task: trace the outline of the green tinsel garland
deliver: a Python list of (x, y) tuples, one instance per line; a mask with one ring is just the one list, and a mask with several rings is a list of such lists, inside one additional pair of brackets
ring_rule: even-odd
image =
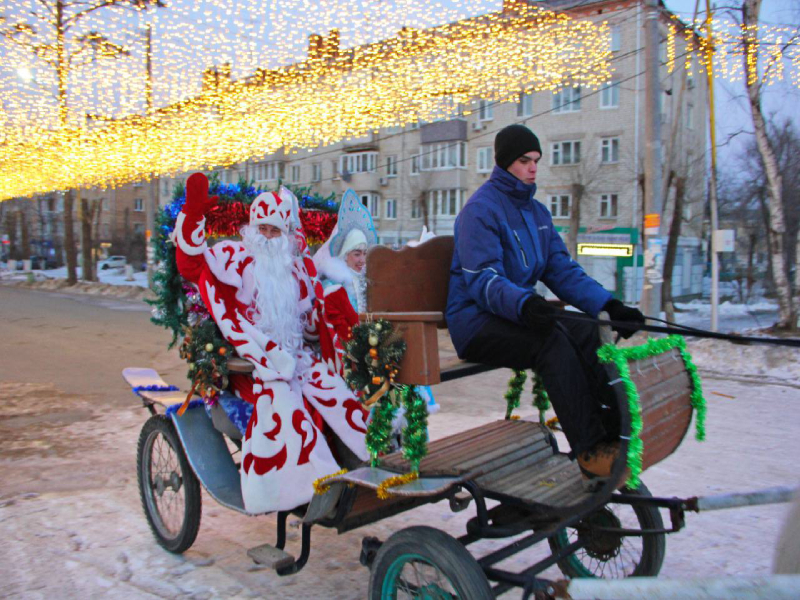
[(532, 390), (533, 396), (533, 404), (539, 411), (540, 424), (544, 425), (546, 420), (545, 417), (546, 412), (551, 406), (548, 395), (540, 375), (534, 371), (533, 376), (533, 386)]
[(512, 413), (520, 404), (520, 398), (527, 376), (524, 370), (518, 370), (514, 369), (513, 374), (508, 383), (508, 388), (504, 396), (507, 403), (505, 418), (507, 420), (511, 419)]
[(619, 348), (613, 344), (607, 344), (598, 349), (598, 356), (602, 363), (615, 363), (626, 391), (631, 421), (631, 433), (628, 448), (627, 462), (630, 473), (627, 485), (635, 488), (639, 486), (642, 467), (643, 444), (640, 437), (642, 426), (642, 419), (639, 393), (631, 378), (628, 362), (656, 356), (677, 348), (682, 356), (692, 384), (691, 403), (696, 412), (696, 438), (699, 442), (705, 439), (705, 427), (706, 405), (699, 376), (687, 350), (685, 340), (682, 336), (673, 335), (666, 338), (657, 339), (651, 338), (643, 345), (627, 348)]
[[(504, 396), (507, 403), (505, 418), (507, 420), (511, 419), (513, 411), (520, 406), (520, 398), (527, 376), (524, 370), (513, 369), (513, 374), (508, 383), (508, 388)], [(533, 386), (532, 390), (533, 396), (533, 404), (539, 411), (540, 424), (545, 424), (545, 413), (550, 407), (549, 399), (540, 376), (535, 372), (533, 372)]]
[(376, 468), (379, 464), (379, 456), (389, 445), (390, 438), (392, 431), (392, 423), (396, 408), (388, 396), (384, 396), (376, 402), (373, 411), (372, 418), (367, 428), (367, 432), (365, 438), (366, 445), (371, 457), (371, 466)]
[(403, 432), (403, 454), (405, 459), (409, 461), (412, 473), (418, 473), (420, 461), (427, 455), (427, 420), (428, 412), (426, 400), (419, 394), (416, 386), (401, 386), (402, 401), (405, 408), (405, 417), (407, 421), (407, 425)]

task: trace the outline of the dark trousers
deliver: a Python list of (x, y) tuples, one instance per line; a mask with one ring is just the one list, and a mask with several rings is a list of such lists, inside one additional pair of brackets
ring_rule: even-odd
[(551, 402), (574, 455), (590, 449), (600, 442), (615, 439), (619, 434), (619, 416), (618, 407), (604, 367), (597, 358), (596, 351), (600, 344), (597, 325), (590, 320), (572, 319), (559, 321), (549, 336), (544, 337), (522, 325), (498, 317), (492, 316), (469, 343), (463, 357), (466, 361), (521, 370), (533, 370), (540, 375)]

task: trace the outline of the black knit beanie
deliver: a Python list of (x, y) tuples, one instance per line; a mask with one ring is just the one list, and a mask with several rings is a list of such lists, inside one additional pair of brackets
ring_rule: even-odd
[(498, 166), (505, 170), (516, 160), (521, 156), (529, 152), (534, 151), (541, 153), (541, 146), (538, 138), (530, 129), (523, 125), (519, 124), (512, 124), (502, 129), (497, 135), (494, 142), (495, 154), (495, 161)]

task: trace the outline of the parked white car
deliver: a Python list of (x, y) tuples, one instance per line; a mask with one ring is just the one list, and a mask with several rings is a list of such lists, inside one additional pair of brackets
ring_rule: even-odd
[(102, 260), (98, 263), (98, 269), (101, 270), (120, 269), (124, 269), (127, 263), (127, 260), (125, 256), (110, 256), (109, 258)]

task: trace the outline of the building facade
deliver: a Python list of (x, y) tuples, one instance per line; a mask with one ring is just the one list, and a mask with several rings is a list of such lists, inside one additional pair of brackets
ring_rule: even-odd
[[(424, 225), (438, 235), (452, 235), (456, 216), (470, 196), (489, 176), (494, 165), (493, 140), (499, 130), (512, 123), (524, 123), (538, 135), (544, 150), (537, 178), (537, 199), (549, 207), (555, 223), (577, 260), (606, 287), (628, 302), (638, 301), (642, 280), (640, 239), (644, 177), (645, 121), (644, 40), (644, 2), (637, 0), (591, 2), (554, 0), (539, 3), (564, 11), (574, 17), (609, 23), (612, 81), (598, 89), (571, 88), (520, 95), (515, 102), (496, 103), (478, 99), (469, 105), (454, 106), (451, 119), (381, 130), (362, 137), (319, 148), (283, 151), (219, 171), (222, 181), (232, 183), (242, 177), (264, 187), (275, 187), (279, 182), (309, 187), (324, 196), (333, 193), (339, 198), (348, 187), (354, 189), (371, 212), (382, 244), (397, 246), (419, 237)], [(700, 241), (705, 193), (705, 151), (707, 143), (707, 87), (696, 60), (687, 51), (687, 34), (682, 24), (662, 10), (660, 22), (662, 157), (665, 187), (681, 178), (684, 190), (681, 233), (673, 273), (673, 294), (686, 299), (702, 292), (703, 248)], [(664, 200), (662, 227), (665, 248), (674, 204), (674, 185)], [(579, 237), (572, 239), (570, 230), (577, 227)], [(505, 10), (513, 10), (514, 3), (507, 2)]]

